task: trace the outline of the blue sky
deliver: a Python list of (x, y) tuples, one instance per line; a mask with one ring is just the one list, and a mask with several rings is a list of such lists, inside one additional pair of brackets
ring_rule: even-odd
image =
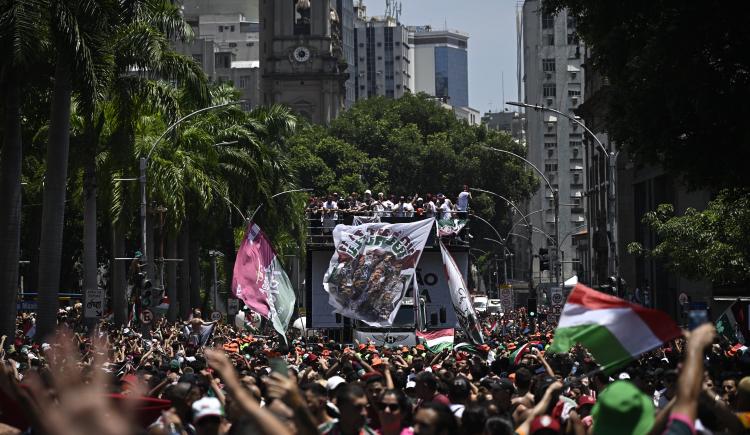
[[(403, 5), (400, 21), (408, 25), (432, 25), (434, 29), (442, 29), (447, 24), (448, 29), (456, 29), (469, 33), (469, 101), (471, 106), (483, 113), (489, 110), (496, 111), (502, 110), (502, 95), (501, 76), (504, 71), (505, 101), (517, 101), (516, 58), (516, 26), (515, 22), (516, 0), (401, 0)], [(385, 10), (385, 0), (365, 0), (369, 15), (382, 15)]]

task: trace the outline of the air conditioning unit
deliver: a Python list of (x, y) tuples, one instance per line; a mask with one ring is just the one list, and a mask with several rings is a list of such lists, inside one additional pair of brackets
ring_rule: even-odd
[(577, 105), (578, 103), (578, 97), (572, 97), (571, 100), (572, 100), (572, 104)]
[(546, 104), (549, 106), (551, 106), (553, 103), (553, 99), (551, 98), (547, 98), (546, 100)]
[(546, 79), (552, 79), (552, 73), (550, 72), (546, 72), (545, 75)]

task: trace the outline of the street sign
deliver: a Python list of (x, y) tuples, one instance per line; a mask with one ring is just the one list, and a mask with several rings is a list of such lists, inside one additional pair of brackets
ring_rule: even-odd
[(146, 325), (150, 324), (153, 320), (153, 314), (151, 310), (149, 309), (143, 309), (141, 313), (140, 318), (142, 324)]
[(85, 293), (85, 307), (84, 314), (85, 318), (101, 318), (103, 313), (104, 305), (104, 289), (88, 289)]
[(513, 308), (513, 290), (511, 285), (504, 284), (499, 286), (500, 296), (500, 300), (502, 308), (504, 312), (510, 312)]
[(563, 293), (561, 288), (559, 287), (554, 287), (550, 289), (551, 293), (551, 302), (553, 306), (559, 306), (563, 305), (564, 301)]
[(556, 306), (552, 308), (554, 314), (559, 316), (561, 313), (561, 308), (560, 306)]
[(550, 323), (555, 323), (556, 321), (556, 317), (555, 315), (550, 313), (551, 314), (547, 314), (547, 322)]
[(239, 300), (235, 298), (229, 298), (227, 302), (227, 307), (228, 315), (235, 315), (238, 313), (239, 309)]
[(221, 312), (217, 311), (213, 311), (210, 315), (211, 322), (212, 321), (219, 321), (222, 319), (222, 315)]

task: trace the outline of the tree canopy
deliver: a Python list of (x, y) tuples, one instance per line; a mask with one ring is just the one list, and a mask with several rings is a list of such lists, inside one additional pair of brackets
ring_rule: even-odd
[(361, 192), (367, 189), (400, 195), (434, 193), (457, 194), (465, 184), (496, 191), (514, 201), (527, 197), (538, 185), (538, 181), (522, 161), (491, 150), (486, 147), (498, 148), (524, 155), (526, 151), (506, 134), (459, 121), (450, 110), (443, 108), (423, 94), (415, 95), (409, 94), (397, 100), (380, 97), (361, 101), (326, 127), (308, 126), (291, 140), (292, 161), (291, 166), (297, 173), (300, 185), (313, 188), (318, 194)]
[(701, 2), (658, 0), (643, 2), (625, 2), (613, 0), (544, 0), (544, 7), (549, 13), (565, 9), (577, 18), (577, 30), (591, 52), (586, 67), (600, 73), (607, 79), (602, 93), (606, 96), (607, 130), (613, 140), (624, 146), (637, 162), (660, 164), (673, 174), (683, 177), (689, 186), (722, 188), (750, 185), (750, 177), (745, 176), (746, 162), (750, 156), (750, 131), (744, 127), (750, 115), (750, 56), (750, 28), (746, 24), (743, 14), (721, 3), (709, 4)]
[(632, 243), (627, 247), (631, 253), (648, 255), (665, 260), (668, 266), (686, 278), (697, 280), (709, 280), (718, 284), (745, 284), (750, 282), (750, 196), (747, 191), (724, 190), (701, 211), (690, 208), (681, 216), (675, 216), (673, 207), (669, 204), (663, 204), (655, 211), (647, 213), (642, 221), (657, 234), (659, 242), (649, 251), (637, 243)]

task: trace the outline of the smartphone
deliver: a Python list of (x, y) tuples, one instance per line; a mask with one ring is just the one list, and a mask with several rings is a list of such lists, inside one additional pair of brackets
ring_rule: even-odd
[(699, 326), (705, 323), (709, 323), (708, 312), (705, 310), (690, 310), (688, 313), (688, 330), (694, 330)]
[(272, 373), (278, 373), (284, 377), (288, 377), (288, 367), (285, 361), (279, 358), (273, 358), (269, 360), (269, 365)]

